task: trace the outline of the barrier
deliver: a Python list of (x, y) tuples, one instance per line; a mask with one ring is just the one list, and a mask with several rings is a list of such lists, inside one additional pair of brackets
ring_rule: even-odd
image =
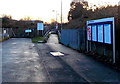
[(84, 29), (64, 29), (62, 30), (61, 31), (60, 42), (65, 45), (77, 50), (84, 50), (86, 49), (83, 49), (83, 45), (85, 48), (85, 39), (84, 41), (85, 35), (84, 37), (85, 33)]

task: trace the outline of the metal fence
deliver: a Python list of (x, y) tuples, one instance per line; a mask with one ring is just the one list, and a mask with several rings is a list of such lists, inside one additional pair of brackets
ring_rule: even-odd
[(65, 30), (61, 30), (60, 42), (65, 45), (77, 50), (83, 50), (81, 51), (85, 50), (86, 43), (85, 34), (85, 30), (83, 29), (63, 29)]
[(11, 37), (13, 36), (13, 32), (12, 28), (0, 28), (0, 40)]

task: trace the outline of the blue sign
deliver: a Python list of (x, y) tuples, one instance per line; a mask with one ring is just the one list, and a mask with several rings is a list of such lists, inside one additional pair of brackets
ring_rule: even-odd
[(28, 32), (32, 32), (32, 30), (30, 29), (25, 30), (26, 34)]
[(43, 23), (37, 23), (37, 30), (44, 30), (44, 27)]
[(115, 17), (109, 17), (111, 18), (106, 18), (94, 20), (87, 21), (87, 24), (92, 24), (96, 23), (96, 24), (108, 22), (113, 22), (114, 18)]

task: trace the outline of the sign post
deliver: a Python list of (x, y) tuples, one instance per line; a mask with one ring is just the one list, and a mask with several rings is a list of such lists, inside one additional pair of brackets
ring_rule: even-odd
[(56, 22), (56, 31), (58, 28), (58, 24)]
[(41, 31), (41, 35), (43, 36), (44, 24), (42, 23), (37, 23), (37, 30), (39, 35), (39, 31)]
[[(116, 54), (115, 51), (116, 51), (116, 48), (115, 48), (115, 25), (114, 25), (114, 20), (113, 20), (113, 63), (115, 63), (116, 62)], [(114, 18), (113, 18), (114, 19)]]

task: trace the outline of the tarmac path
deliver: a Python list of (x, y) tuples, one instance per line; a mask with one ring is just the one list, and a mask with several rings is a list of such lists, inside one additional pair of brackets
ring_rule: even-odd
[[(115, 70), (110, 68), (99, 62), (98, 62), (91, 58), (93, 57), (85, 56), (85, 55), (58, 43), (57, 35), (53, 34), (51, 34), (50, 38), (49, 38), (47, 43), (43, 44), (45, 43), (32, 44), (31, 39), (25, 38), (12, 38), (2, 43), (2, 81), (5, 82), (52, 82), (79, 82), (95, 84), (98, 82), (118, 83), (120, 83), (120, 72), (115, 71)], [(53, 52), (60, 52), (65, 55), (59, 56), (60, 55), (55, 56), (50, 53)]]

